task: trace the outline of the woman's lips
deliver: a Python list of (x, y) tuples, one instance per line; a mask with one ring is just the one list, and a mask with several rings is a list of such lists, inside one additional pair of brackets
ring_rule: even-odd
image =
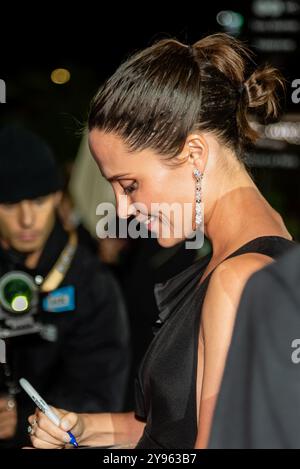
[(144, 215), (143, 219), (140, 215), (142, 214), (140, 214), (136, 217), (137, 221), (138, 221), (146, 225), (147, 228), (150, 232), (150, 230), (154, 231), (158, 231), (158, 226), (159, 222), (164, 223), (162, 218), (161, 214), (155, 215), (149, 215), (147, 216), (143, 214), (141, 215)]
[(153, 216), (149, 218), (145, 223), (149, 231), (153, 231), (157, 232), (158, 230), (158, 226), (155, 226), (159, 224), (160, 217), (154, 216)]
[(152, 216), (148, 217), (144, 222), (145, 224), (149, 226), (153, 222), (156, 217)]

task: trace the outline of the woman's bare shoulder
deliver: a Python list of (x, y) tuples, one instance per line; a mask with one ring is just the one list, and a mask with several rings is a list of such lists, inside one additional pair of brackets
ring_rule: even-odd
[(203, 326), (212, 323), (221, 319), (231, 318), (230, 323), (235, 316), (242, 292), (250, 276), (273, 261), (271, 257), (258, 253), (246, 253), (225, 260), (217, 266), (211, 275), (202, 310), (202, 320)]

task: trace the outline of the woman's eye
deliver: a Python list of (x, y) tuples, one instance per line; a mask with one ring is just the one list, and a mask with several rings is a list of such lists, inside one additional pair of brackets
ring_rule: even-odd
[(136, 188), (136, 184), (134, 183), (128, 186), (123, 188), (124, 195), (125, 194), (127, 195), (133, 192)]

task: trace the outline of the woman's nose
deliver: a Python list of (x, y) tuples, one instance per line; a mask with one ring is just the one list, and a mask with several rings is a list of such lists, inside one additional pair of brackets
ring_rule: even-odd
[(117, 198), (116, 205), (117, 214), (119, 218), (128, 218), (132, 215), (134, 215), (136, 211), (133, 205), (130, 201), (130, 198), (126, 195), (120, 194)]

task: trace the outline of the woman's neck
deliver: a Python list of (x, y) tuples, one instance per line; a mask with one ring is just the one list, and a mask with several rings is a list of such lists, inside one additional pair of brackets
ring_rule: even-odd
[(206, 214), (204, 206), (205, 220), (205, 234), (212, 243), (213, 251), (213, 257), (219, 259), (225, 257), (239, 247), (252, 239), (260, 236), (273, 235), (285, 237), (288, 239), (293, 239), (287, 230), (281, 217), (270, 205), (260, 192), (245, 169), (241, 168), (241, 170), (221, 184), (218, 195), (209, 212)]

